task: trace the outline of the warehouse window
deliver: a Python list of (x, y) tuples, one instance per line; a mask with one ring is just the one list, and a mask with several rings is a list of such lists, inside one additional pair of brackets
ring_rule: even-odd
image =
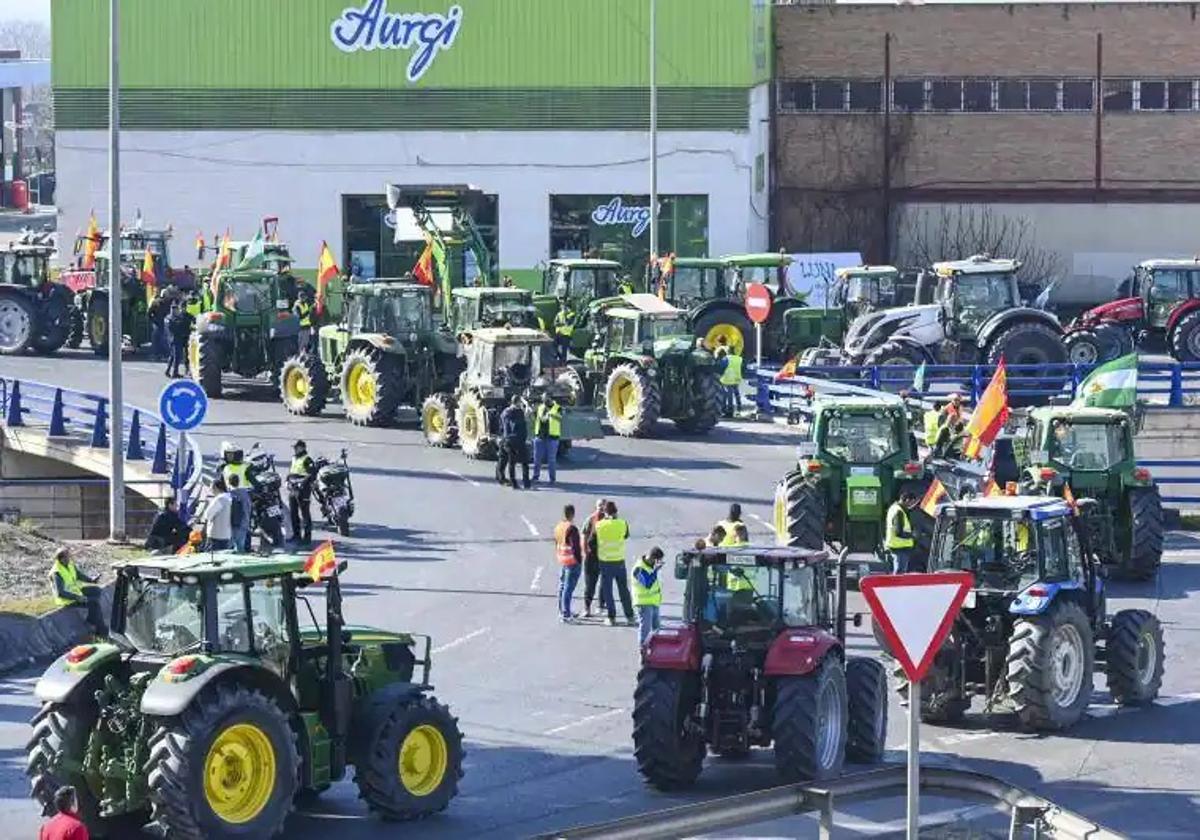
[(963, 110), (974, 112), (987, 112), (995, 110), (993, 99), (993, 83), (989, 81), (969, 80), (963, 82), (963, 92), (962, 96)]
[(1059, 109), (1058, 92), (1058, 81), (1032, 80), (1028, 82), (1029, 92), (1029, 100), (1028, 109), (1036, 111), (1055, 111)]
[(936, 80), (931, 83), (930, 94), (930, 108), (938, 111), (955, 111), (962, 110), (962, 94), (963, 86), (961, 80)]
[(1196, 83), (1189, 80), (1187, 81), (1172, 81), (1168, 83), (1168, 109), (1174, 111), (1194, 109), (1193, 100), (1193, 93)]
[(882, 83), (878, 80), (854, 80), (819, 79), (815, 80), (789, 80), (778, 82), (778, 109), (785, 113), (810, 112), (879, 112), (882, 106)]
[(920, 80), (910, 80), (906, 81), (897, 81), (893, 83), (893, 106), (896, 110), (905, 111), (920, 111), (925, 109), (925, 82)]
[(1072, 80), (1062, 82), (1062, 109), (1066, 111), (1091, 111), (1093, 107), (1093, 86), (1092, 81)]
[(1162, 81), (1141, 81), (1135, 85), (1135, 109), (1140, 110), (1164, 110), (1166, 106), (1166, 83)]
[(841, 111), (846, 109), (845, 96), (845, 83), (839, 81), (819, 80), (814, 82), (815, 92), (815, 109), (822, 111)]
[(778, 91), (779, 110), (786, 112), (800, 112), (813, 110), (813, 83), (809, 81), (780, 81)]
[(1133, 109), (1133, 82), (1126, 80), (1105, 80), (1104, 85), (1103, 107), (1104, 111), (1129, 111)]
[(1001, 80), (998, 84), (998, 91), (997, 98), (999, 110), (1009, 111), (1013, 110), (1022, 111), (1028, 109), (1028, 83), (1023, 80)]
[(849, 86), (849, 107), (850, 111), (869, 112), (876, 112), (881, 110), (882, 104), (882, 83), (878, 81), (850, 81)]

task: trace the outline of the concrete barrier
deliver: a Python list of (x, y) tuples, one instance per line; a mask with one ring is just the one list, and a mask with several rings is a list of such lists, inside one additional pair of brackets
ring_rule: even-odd
[[(29, 665), (54, 659), (92, 633), (85, 620), (85, 612), (78, 608), (69, 607), (56, 609), (39, 617), (10, 614), (0, 614), (0, 675)], [(107, 617), (111, 612), (113, 589), (111, 584), (103, 589), (101, 599), (103, 614)]]
[[(1200, 422), (1194, 409), (1162, 408), (1152, 406), (1147, 409), (1142, 430), (1138, 435), (1136, 442), (1138, 459), (1144, 461), (1169, 461), (1172, 465), (1151, 467), (1164, 497), (1200, 497), (1200, 483), (1172, 483), (1169, 478), (1194, 477), (1200, 480)], [(1200, 503), (1178, 502), (1167, 501), (1167, 506), (1182, 511), (1200, 511)]]

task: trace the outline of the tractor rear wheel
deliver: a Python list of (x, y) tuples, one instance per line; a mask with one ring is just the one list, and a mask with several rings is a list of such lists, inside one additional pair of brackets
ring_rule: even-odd
[[(954, 645), (952, 639), (948, 639), (921, 683), (920, 716), (922, 722), (933, 724), (946, 724), (960, 722), (971, 705), (971, 697), (964, 697), (955, 679), (949, 658), (953, 655)], [(901, 705), (907, 707), (909, 700), (909, 682), (901, 666), (897, 663), (894, 668), (893, 675)]]
[(700, 732), (689, 726), (689, 718), (698, 700), (698, 675), (689, 672), (660, 670), (644, 667), (639, 671), (634, 699), (633, 726), (634, 755), (638, 770), (650, 786), (666, 791), (689, 787), (696, 781), (702, 769), (706, 748)]
[(801, 471), (794, 471), (785, 475), (776, 488), (774, 504), (774, 524), (778, 540), (789, 546), (818, 550), (824, 547), (824, 537), (827, 514), (825, 498), (818, 484), (810, 480)]
[(382, 426), (393, 420), (400, 403), (403, 389), (402, 372), (388, 356), (360, 348), (347, 353), (343, 361), (340, 388), (341, 399), (347, 420), (358, 426)]
[(1119, 576), (1126, 579), (1143, 581), (1153, 579), (1158, 573), (1161, 563), (1164, 545), (1164, 524), (1161, 497), (1157, 486), (1132, 488), (1128, 494), (1129, 544), (1122, 553), (1123, 562), (1117, 571)]
[(838, 656), (827, 656), (813, 673), (802, 676), (781, 677), (776, 680), (776, 696), (772, 719), (776, 771), (786, 783), (830, 779), (840, 774), (846, 755), (848, 711), (846, 676)]
[(1083, 714), (1089, 702), (1093, 681), (1094, 657), (1094, 640), (1087, 616), (1078, 604), (1063, 600), (1056, 603), (1044, 615), (1020, 617), (1016, 620), (1009, 643), (1007, 678), (1010, 699), (1022, 724), (1031, 730), (1062, 730), (1076, 723)]
[(1200, 361), (1200, 310), (1193, 310), (1182, 317), (1171, 331), (1169, 335), (1169, 349), (1172, 356), (1177, 360), (1183, 362), (1189, 362)]
[(652, 432), (661, 412), (661, 393), (658, 383), (635, 365), (624, 363), (614, 367), (608, 376), (605, 388), (606, 414), (614, 432), (623, 437), (645, 437)]
[(368, 698), (367, 708), (352, 726), (357, 730), (354, 781), (369, 808), (389, 820), (416, 820), (444, 810), (457, 793), (465, 753), (456, 717), (433, 697), (414, 694), (402, 699), (385, 689)]
[(1065, 335), (1064, 340), (1069, 362), (1079, 365), (1097, 365), (1112, 360), (1133, 351), (1134, 345), (1132, 337), (1128, 331), (1114, 324), (1101, 324), (1096, 327), (1075, 330)]
[(499, 444), (492, 432), (491, 413), (480, 397), (472, 391), (463, 396), (458, 405), (457, 414), (458, 437), (462, 451), (469, 459), (491, 459), (497, 457)]
[(1144, 610), (1131, 609), (1120, 611), (1113, 617), (1105, 648), (1107, 687), (1115, 702), (1121, 705), (1147, 705), (1158, 695), (1164, 674), (1165, 646), (1161, 624), (1153, 614)]
[(721, 409), (721, 388), (717, 373), (708, 371), (697, 372), (693, 380), (695, 390), (692, 403), (692, 414), (686, 418), (681, 418), (674, 421), (678, 428), (685, 433), (705, 434), (715, 427), (719, 421)]
[(153, 821), (169, 837), (184, 840), (218, 840), (222, 838), (273, 837), (280, 833), (294, 806), (294, 798), (299, 788), (301, 764), (296, 735), (289, 723), (287, 714), (271, 699), (259, 691), (228, 682), (200, 693), (181, 716), (166, 720), (150, 739), (150, 757), (146, 765)]
[(865, 366), (879, 368), (879, 388), (884, 391), (893, 393), (911, 387), (913, 376), (893, 372), (887, 368), (916, 368), (926, 361), (925, 355), (914, 346), (897, 341), (887, 341), (870, 353), (863, 362)]
[(89, 344), (94, 354), (103, 357), (108, 355), (108, 339), (109, 327), (107, 295), (101, 295), (93, 294), (90, 298), (86, 321), (86, 331)]
[(222, 344), (216, 335), (193, 333), (189, 345), (189, 362), (193, 379), (198, 383), (208, 398), (220, 398), (222, 394)]
[(877, 659), (861, 657), (851, 657), (847, 660), (845, 673), (848, 698), (848, 719), (846, 753), (848, 760), (859, 763), (877, 763), (882, 759), (886, 745), (888, 709), (888, 690), (886, 670)]
[[(1021, 321), (1003, 330), (993, 338), (987, 348), (987, 364), (995, 366), (1003, 359), (1008, 366), (1038, 366), (1061, 365), (1068, 361), (1067, 350), (1062, 337), (1046, 324), (1032, 321)], [(1012, 377), (1020, 377), (1019, 388), (1043, 391), (1061, 391), (1069, 378), (1066, 373), (1052, 374), (1032, 380), (1025, 371), (1010, 373), (1010, 386)], [(1045, 403), (1047, 399), (1046, 394), (1010, 396), (1010, 405), (1017, 406), (1038, 405)]]
[(73, 349), (79, 348), (82, 344), (85, 332), (86, 318), (84, 313), (79, 307), (72, 305), (69, 311), (69, 325), (68, 336), (66, 342), (67, 347)]
[(421, 407), (421, 427), (427, 444), (436, 447), (452, 447), (457, 441), (457, 428), (455, 420), (455, 404), (452, 395), (440, 391), (427, 397)]
[(30, 346), (34, 336), (34, 312), (33, 307), (27, 298), (20, 292), (0, 293), (0, 355), (14, 355), (22, 353)]
[(714, 354), (721, 345), (721, 338), (725, 339), (724, 346), (735, 351), (743, 358), (753, 357), (756, 351), (755, 331), (748, 317), (743, 313), (733, 309), (719, 309), (705, 314), (696, 320), (693, 331), (695, 336), (703, 340), (704, 347)]
[(317, 355), (310, 353), (302, 353), (286, 359), (281, 367), (280, 386), (281, 397), (285, 407), (290, 414), (301, 416), (318, 416), (326, 406), (329, 393), (329, 382), (322, 361)]

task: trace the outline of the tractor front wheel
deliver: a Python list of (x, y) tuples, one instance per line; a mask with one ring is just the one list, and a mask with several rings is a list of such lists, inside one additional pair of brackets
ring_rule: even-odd
[(108, 338), (109, 326), (107, 297), (93, 294), (90, 299), (86, 322), (86, 328), (89, 345), (95, 355), (105, 357), (108, 353)]
[(452, 395), (440, 391), (426, 398), (421, 408), (421, 426), (427, 445), (437, 447), (451, 447), (456, 443), (458, 435), (455, 419), (455, 404)]
[(1134, 351), (1133, 339), (1128, 330), (1114, 324), (1101, 324), (1094, 328), (1085, 328), (1072, 331), (1064, 337), (1064, 344), (1066, 348), (1069, 362), (1078, 365), (1092, 365), (1101, 364)]
[(86, 318), (84, 313), (79, 307), (72, 305), (68, 313), (69, 325), (68, 335), (66, 341), (66, 346), (71, 349), (76, 349), (80, 347), (83, 341), (85, 332)]
[[(863, 362), (866, 367), (879, 369), (879, 389), (889, 392), (896, 392), (910, 387), (914, 375), (905, 372), (897, 373), (887, 369), (902, 368), (900, 369), (917, 368), (926, 361), (925, 355), (917, 347), (897, 341), (890, 341), (883, 344), (869, 354)], [(864, 373), (869, 378), (870, 374)]]
[(183, 840), (220, 840), (224, 838), (273, 837), (282, 831), (299, 787), (301, 765), (296, 736), (283, 709), (260, 691), (234, 684), (225, 684), (202, 692), (179, 718), (168, 719), (151, 738), (147, 780), (153, 820), (166, 836)]
[(1165, 648), (1162, 628), (1158, 619), (1148, 611), (1132, 609), (1119, 611), (1113, 618), (1106, 642), (1106, 669), (1107, 687), (1115, 702), (1121, 705), (1147, 705), (1158, 695), (1164, 675)]
[(1170, 332), (1168, 341), (1170, 353), (1176, 360), (1183, 362), (1191, 362), (1200, 361), (1200, 310), (1193, 310), (1182, 317)]
[(1124, 561), (1118, 571), (1119, 576), (1127, 579), (1140, 581), (1151, 580), (1156, 576), (1160, 567), (1164, 546), (1164, 524), (1161, 497), (1157, 486), (1132, 488), (1128, 494), (1128, 545), (1122, 553)]
[(638, 770), (649, 785), (660, 790), (676, 790), (694, 785), (702, 769), (706, 748), (699, 731), (691, 727), (689, 719), (698, 699), (698, 677), (693, 673), (642, 668), (638, 675), (634, 699), (633, 722), (634, 755)]
[(625, 363), (614, 367), (607, 379), (605, 390), (606, 414), (614, 432), (623, 437), (645, 437), (652, 432), (661, 412), (661, 392), (657, 382), (633, 364)]
[(189, 350), (189, 362), (193, 379), (200, 385), (207, 397), (215, 399), (222, 397), (222, 349), (220, 340), (216, 335), (193, 333), (190, 339)]
[(281, 367), (280, 391), (283, 404), (289, 413), (300, 416), (316, 416), (321, 413), (327, 402), (329, 391), (329, 382), (323, 364), (317, 355), (310, 353), (303, 353), (289, 357)]
[(675, 423), (680, 430), (686, 433), (706, 434), (718, 424), (721, 411), (721, 388), (718, 375), (713, 371), (698, 371), (693, 380), (694, 389), (691, 414), (685, 418), (676, 419)]
[(863, 657), (852, 657), (847, 660), (845, 673), (848, 698), (848, 728), (846, 748), (846, 756), (851, 761), (859, 763), (877, 763), (882, 759), (886, 745), (888, 708), (888, 691), (886, 670), (877, 659)]
[(462, 451), (469, 459), (490, 459), (498, 456), (498, 441), (492, 433), (490, 412), (479, 396), (474, 393), (466, 393), (459, 402), (457, 414), (458, 437)]
[(1088, 705), (1093, 682), (1094, 646), (1092, 631), (1087, 616), (1079, 605), (1070, 601), (1058, 601), (1044, 615), (1017, 618), (1010, 638), (1007, 668), (1009, 697), (1022, 724), (1029, 729), (1043, 731), (1065, 729), (1078, 721)]
[(816, 670), (808, 675), (783, 677), (776, 680), (776, 697), (772, 719), (776, 772), (787, 783), (834, 778), (840, 774), (846, 756), (848, 711), (846, 675), (837, 656), (829, 655)]
[(34, 310), (28, 299), (19, 292), (0, 294), (0, 355), (15, 355), (24, 352), (34, 339)]
[(734, 351), (744, 358), (754, 356), (756, 349), (754, 328), (746, 315), (734, 309), (719, 309), (703, 315), (695, 321), (694, 335), (702, 340), (705, 348), (714, 353), (722, 346)]
[(344, 358), (340, 385), (341, 399), (347, 419), (355, 426), (383, 426), (392, 420), (400, 403), (403, 388), (402, 373), (387, 356), (362, 349), (349, 351)]
[(792, 471), (777, 484), (774, 503), (774, 525), (778, 540), (790, 546), (820, 550), (824, 545), (824, 535), (827, 515), (825, 498), (818, 484), (810, 480), (801, 471)]

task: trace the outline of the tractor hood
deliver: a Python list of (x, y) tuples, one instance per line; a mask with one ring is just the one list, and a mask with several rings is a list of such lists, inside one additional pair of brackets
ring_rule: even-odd
[(682, 355), (691, 353), (694, 347), (695, 339), (690, 336), (671, 336), (657, 339), (653, 343), (653, 354), (657, 359), (670, 355)]
[(857, 318), (848, 329), (844, 345), (846, 352), (852, 355), (860, 355), (884, 342), (893, 336), (908, 334), (920, 329), (938, 325), (941, 306), (937, 304), (909, 306), (872, 313)]
[(1079, 316), (1078, 324), (1073, 326), (1087, 327), (1106, 322), (1118, 322), (1125, 323), (1139, 321), (1145, 317), (1144, 300), (1139, 297), (1129, 297), (1105, 303), (1088, 310)]

